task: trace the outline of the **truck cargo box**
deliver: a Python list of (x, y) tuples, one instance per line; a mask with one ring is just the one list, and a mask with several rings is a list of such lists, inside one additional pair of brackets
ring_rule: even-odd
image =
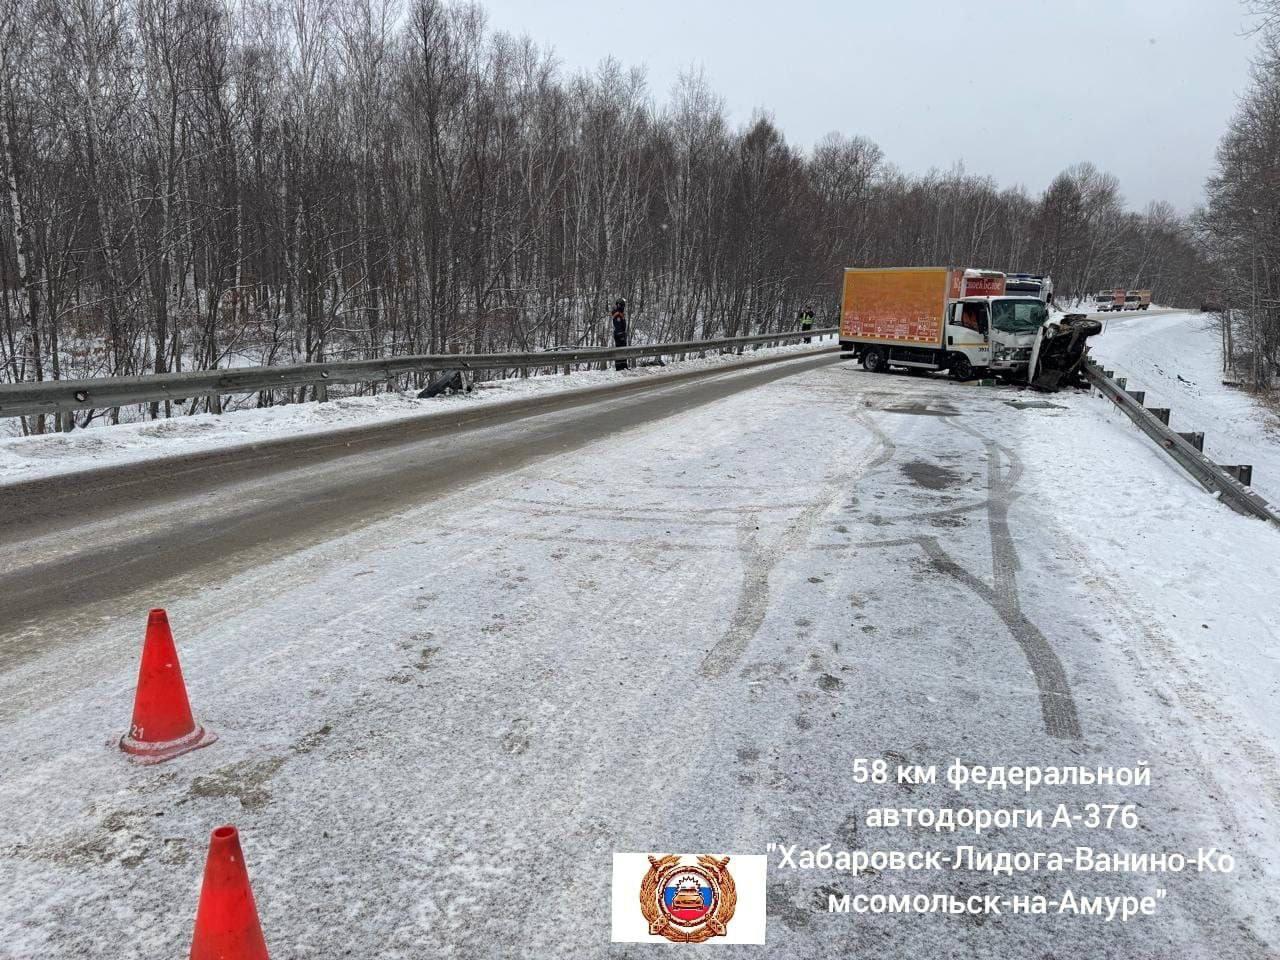
[(845, 269), (840, 334), (841, 341), (869, 341), (937, 348), (942, 344), (944, 318), (950, 285), (950, 271), (946, 268), (853, 268)]
[(971, 297), (1000, 297), (1006, 293), (1006, 275), (993, 271), (939, 267), (911, 267), (907, 268), (847, 268), (844, 275), (840, 339), (845, 342), (866, 342), (937, 349), (943, 345), (947, 300)]

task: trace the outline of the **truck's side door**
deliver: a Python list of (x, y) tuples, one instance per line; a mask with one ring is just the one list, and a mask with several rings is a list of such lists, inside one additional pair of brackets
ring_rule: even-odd
[(980, 301), (958, 301), (951, 304), (947, 312), (946, 341), (948, 350), (964, 353), (973, 367), (987, 367), (990, 362), (989, 316), (987, 305)]

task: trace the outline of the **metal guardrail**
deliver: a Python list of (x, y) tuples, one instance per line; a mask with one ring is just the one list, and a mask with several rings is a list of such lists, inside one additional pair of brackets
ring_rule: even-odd
[(1164, 417), (1143, 406), (1144, 391), (1130, 391), (1106, 374), (1094, 361), (1086, 359), (1082, 368), (1090, 383), (1113, 402), (1167, 454), (1209, 492), (1218, 495), (1222, 502), (1240, 514), (1259, 518), (1280, 526), (1280, 516), (1271, 510), (1267, 501), (1241, 483), (1235, 477), (1209, 459), (1185, 437), (1170, 429)]
[(0, 417), (63, 413), (84, 409), (105, 409), (142, 403), (179, 400), (198, 396), (236, 395), (308, 384), (343, 384), (388, 380), (401, 375), (435, 371), (552, 368), (573, 364), (659, 357), (792, 341), (807, 337), (818, 338), (839, 332), (837, 327), (801, 331), (620, 348), (551, 350), (533, 353), (409, 355), (370, 360), (223, 369), (137, 376), (0, 384)]

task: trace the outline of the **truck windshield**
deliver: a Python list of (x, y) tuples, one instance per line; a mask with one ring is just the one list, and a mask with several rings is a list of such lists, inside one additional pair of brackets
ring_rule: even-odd
[(1048, 317), (1048, 309), (1040, 300), (998, 300), (993, 303), (992, 320), (995, 329), (1005, 332), (1020, 333), (1036, 332)]

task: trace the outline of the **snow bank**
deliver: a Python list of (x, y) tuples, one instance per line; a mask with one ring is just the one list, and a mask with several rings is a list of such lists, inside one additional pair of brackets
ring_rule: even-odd
[[(1270, 585), (1280, 581), (1280, 531), (1267, 522), (1239, 515), (1207, 493), (1103, 398), (1079, 394), (1053, 398), (1065, 408), (1026, 421), (1016, 439), (1037, 508), (1052, 517), (1054, 540), (1098, 601), (1110, 609), (1141, 679), (1205, 719), (1235, 723), (1237, 747), (1218, 741), (1197, 744), (1204, 755), (1218, 755), (1224, 765), (1273, 754), (1280, 741), (1280, 714), (1274, 708), (1280, 688), (1280, 649)], [(1193, 741), (1213, 728), (1187, 716), (1187, 734)]]
[(1146, 406), (1171, 408), (1171, 424), (1175, 430), (1205, 432), (1205, 454), (1218, 463), (1246, 463), (1254, 465), (1254, 488), (1273, 504), (1280, 503), (1280, 418), (1249, 394), (1224, 385), (1219, 335), (1210, 314), (1184, 313), (1121, 315), (1108, 320), (1103, 333), (1092, 340), (1092, 354), (1129, 381), (1129, 388), (1146, 391)]
[[(231, 411), (219, 416), (204, 414), (113, 426), (96, 423), (88, 429), (67, 434), (0, 438), (0, 485), (73, 472), (338, 429), (437, 415), (466, 406), (495, 403), (702, 368), (732, 367), (744, 359), (734, 354), (712, 355), (703, 358), (626, 370), (578, 370), (567, 376), (556, 374), (487, 382), (471, 394), (418, 400), (414, 391), (335, 399), (325, 404), (305, 403)], [(799, 343), (748, 352), (747, 359), (816, 350), (815, 345)]]

